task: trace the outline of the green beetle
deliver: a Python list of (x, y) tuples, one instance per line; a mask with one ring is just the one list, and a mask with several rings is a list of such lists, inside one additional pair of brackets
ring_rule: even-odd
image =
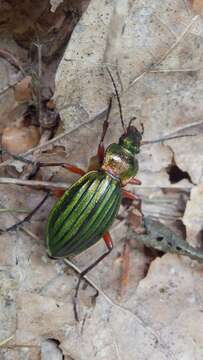
[[(123, 186), (130, 182), (136, 182), (134, 178), (138, 170), (138, 162), (134, 157), (139, 152), (142, 135), (135, 127), (130, 125), (125, 132), (120, 138), (118, 144), (111, 144), (107, 149), (104, 155), (100, 169), (96, 171), (92, 171), (88, 172), (72, 185), (57, 202), (54, 206), (49, 215), (46, 230), (46, 242), (49, 255), (53, 257), (68, 257), (76, 255), (87, 249), (98, 241), (103, 236), (108, 249), (112, 249), (112, 243), (107, 232), (114, 219), (118, 212), (122, 197), (121, 195), (135, 199), (135, 195), (122, 190)], [(99, 153), (102, 146), (100, 142)]]

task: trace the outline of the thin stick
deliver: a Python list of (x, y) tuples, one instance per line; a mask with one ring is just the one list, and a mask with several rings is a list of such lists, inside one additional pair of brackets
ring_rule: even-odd
[(21, 185), (35, 187), (46, 189), (54, 188), (67, 189), (68, 186), (70, 186), (70, 184), (64, 183), (58, 183), (41, 181), (33, 180), (27, 180), (17, 179), (6, 177), (0, 177), (0, 184), (8, 184)]
[(16, 82), (11, 83), (4, 88), (0, 91), (0, 95), (4, 94), (6, 92), (11, 88), (16, 86), (17, 85), (19, 81), (14, 81)]
[(143, 145), (152, 144), (161, 142), (169, 140), (172, 140), (177, 138), (188, 137), (193, 137), (198, 135), (194, 134), (184, 134), (186, 135), (182, 134), (184, 135), (178, 135), (170, 136), (166, 137), (168, 136), (162, 138), (149, 141), (144, 141), (140, 144)]
[(184, 72), (182, 73), (189, 72), (197, 72), (203, 69), (201, 68), (203, 67), (197, 67), (199, 68), (191, 69), (193, 68), (179, 69), (163, 69), (151, 70), (148, 72), (153, 73), (167, 73)]
[(26, 74), (23, 68), (20, 63), (16, 58), (10, 51), (2, 49), (0, 49), (0, 57), (4, 58), (5, 59), (12, 65), (16, 68), (21, 71), (24, 76), (26, 75)]
[[(6, 177), (0, 177), (0, 184), (8, 184), (21, 185), (34, 187), (46, 189), (51, 189), (49, 188), (58, 189), (66, 189), (71, 185), (68, 183), (58, 183), (33, 180), (27, 180), (17, 179)], [(158, 189), (156, 188), (163, 189), (171, 188), (174, 189), (191, 189), (195, 186), (193, 184), (184, 186), (172, 185), (170, 184), (165, 186), (155, 185), (145, 185), (141, 184), (143, 185), (133, 185), (134, 188), (141, 189), (145, 188), (148, 189)]]
[(0, 347), (2, 347), (6, 344), (15, 337), (14, 336), (14, 335), (10, 336), (9, 338), (5, 339), (0, 342)]
[(21, 213), (26, 214), (24, 213), (29, 213), (31, 210), (27, 208), (28, 209), (22, 209), (24, 208), (20, 209), (18, 209), (12, 208), (14, 209), (4, 208), (0, 208), (0, 214), (3, 213)]
[(187, 124), (182, 127), (177, 128), (177, 129), (172, 131), (165, 136), (171, 136), (175, 135), (180, 132), (183, 131), (190, 129), (191, 131), (191, 129), (196, 127), (201, 126), (203, 125), (203, 121), (198, 121), (191, 123)]

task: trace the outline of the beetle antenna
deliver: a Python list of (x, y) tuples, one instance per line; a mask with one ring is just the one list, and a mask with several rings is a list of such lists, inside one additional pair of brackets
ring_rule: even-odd
[(129, 128), (131, 126), (132, 122), (136, 120), (137, 118), (136, 117), (132, 117), (129, 122), (128, 127)]
[(150, 144), (162, 142), (168, 140), (177, 139), (175, 138), (190, 137), (197, 136), (197, 134), (186, 134), (184, 135), (177, 135), (165, 137), (159, 139), (148, 141), (144, 141), (140, 144), (143, 145), (145, 145)]
[(124, 122), (122, 110), (121, 102), (120, 100), (118, 91), (113, 77), (107, 65), (106, 67), (107, 71), (110, 77), (113, 84), (113, 85), (115, 92), (118, 104), (120, 114), (120, 118), (123, 129), (125, 133), (127, 132), (126, 129)]

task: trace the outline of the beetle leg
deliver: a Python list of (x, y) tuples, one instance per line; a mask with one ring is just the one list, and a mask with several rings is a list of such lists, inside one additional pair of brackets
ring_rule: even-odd
[(74, 308), (74, 312), (76, 321), (79, 321), (79, 318), (77, 308), (77, 302), (79, 290), (80, 285), (81, 281), (86, 274), (91, 270), (108, 255), (112, 251), (113, 247), (113, 243), (110, 235), (109, 232), (106, 232), (103, 236), (103, 238), (108, 249), (104, 254), (100, 256), (97, 260), (84, 270), (81, 273), (79, 277), (78, 282), (75, 289), (75, 293), (73, 302)]
[(140, 202), (140, 200), (139, 196), (135, 195), (135, 194), (125, 190), (122, 190), (122, 194), (124, 198), (130, 199), (133, 200), (139, 200)]
[(102, 164), (104, 159), (105, 148), (104, 147), (103, 142), (100, 142), (98, 147), (97, 156), (99, 160), (99, 163)]
[(98, 148), (97, 156), (98, 156), (100, 163), (102, 163), (104, 159), (104, 155), (105, 151), (103, 142), (107, 131), (109, 126), (109, 115), (111, 110), (112, 104), (112, 96), (109, 101), (109, 103), (108, 107), (107, 114), (106, 118), (103, 124), (103, 129), (102, 134)]
[(78, 167), (74, 165), (67, 163), (44, 163), (40, 162), (37, 164), (38, 168), (42, 167), (55, 166), (60, 166), (67, 169), (69, 171), (73, 173), (79, 174), (79, 175), (83, 176), (86, 172)]
[(49, 190), (46, 194), (36, 207), (22, 220), (18, 222), (4, 230), (0, 230), (0, 232), (5, 232), (12, 231), (16, 230), (18, 226), (22, 225), (24, 222), (28, 222), (32, 217), (44, 203), (47, 199), (50, 194), (50, 192)]
[(141, 185), (141, 181), (138, 179), (134, 177), (134, 178), (131, 179), (128, 183), (128, 184), (137, 185)]
[(58, 198), (59, 198), (64, 194), (66, 190), (64, 189), (65, 190), (61, 189), (56, 189), (58, 188), (51, 190), (50, 191), (52, 194), (53, 195)]
[(143, 218), (144, 218), (144, 215), (141, 208), (141, 198), (137, 195), (135, 195), (135, 194), (128, 191), (122, 189), (122, 193), (123, 197), (129, 199), (138, 201), (138, 208)]

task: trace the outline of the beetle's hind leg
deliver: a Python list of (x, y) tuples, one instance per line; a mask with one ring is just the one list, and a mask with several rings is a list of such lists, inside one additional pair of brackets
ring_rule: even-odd
[(78, 280), (75, 290), (74, 299), (73, 298), (74, 313), (76, 321), (79, 321), (78, 310), (78, 299), (79, 289), (81, 282), (81, 281), (88, 272), (90, 271), (106, 257), (111, 252), (113, 248), (113, 243), (110, 235), (107, 231), (103, 236), (103, 238), (107, 247), (108, 250), (102, 255), (93, 263), (84, 270), (81, 273)]

